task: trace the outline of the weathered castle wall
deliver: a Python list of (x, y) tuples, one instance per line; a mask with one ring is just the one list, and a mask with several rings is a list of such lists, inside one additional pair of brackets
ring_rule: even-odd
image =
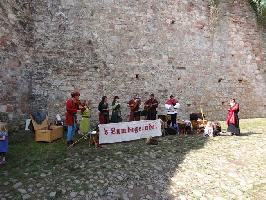
[(26, 0), (22, 2), (2, 0), (0, 3), (0, 95), (0, 121), (4, 121), (11, 120), (18, 121), (22, 114), (28, 112), (28, 104), (30, 96), (30, 76), (26, 69), (31, 68), (32, 62), (31, 57), (33, 50), (33, 28), (32, 9)]
[[(27, 8), (28, 12), (26, 19), (19, 17), (30, 27), (34, 28), (26, 34), (18, 28), (14, 30), (14, 26), (20, 27), (17, 16), (22, 15), (21, 12), (14, 15), (15, 19), (8, 15), (0, 14), (5, 21), (3, 28), (7, 31), (0, 37), (12, 37), (6, 41), (16, 39), (18, 52), (13, 53), (7, 49), (2, 49), (1, 56), (5, 61), (1, 63), (1, 73), (7, 70), (10, 77), (13, 72), (18, 76), (15, 82), (17, 88), (11, 90), (11, 85), (5, 83), (13, 79), (1, 77), (2, 91), (9, 97), (14, 96), (14, 101), (1, 100), (1, 111), (4, 112), (8, 104), (16, 108), (12, 112), (24, 113), (26, 109), (20, 109), (29, 104), (29, 109), (46, 108), (53, 115), (58, 112), (64, 114), (65, 102), (72, 90), (76, 89), (80, 90), (82, 99), (92, 99), (94, 110), (93, 119), (97, 119), (97, 105), (102, 95), (108, 95), (110, 104), (114, 95), (120, 95), (124, 114), (129, 113), (126, 104), (133, 93), (139, 93), (143, 99), (147, 99), (150, 92), (154, 93), (161, 103), (160, 113), (166, 100), (171, 93), (180, 99), (182, 107), (180, 116), (187, 119), (189, 113), (199, 111), (201, 106), (210, 119), (224, 119), (227, 111), (227, 103), (230, 97), (235, 97), (241, 104), (241, 117), (266, 117), (265, 79), (262, 78), (265, 71), (262, 29), (257, 26), (255, 14), (247, 1), (219, 0), (218, 13), (207, 1), (167, 0), (130, 1), (120, 0), (75, 0), (59, 1), (45, 0), (31, 2)], [(7, 61), (11, 54), (20, 60), (20, 66), (11, 72), (10, 67)], [(2, 9), (9, 13), (14, 12), (6, 5), (12, 0), (1, 3)], [(28, 39), (33, 43), (27, 44)]]

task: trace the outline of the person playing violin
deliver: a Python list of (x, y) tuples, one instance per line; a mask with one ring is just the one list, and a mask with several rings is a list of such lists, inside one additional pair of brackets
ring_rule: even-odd
[(135, 94), (132, 99), (128, 102), (128, 106), (130, 109), (129, 121), (139, 121), (140, 119), (140, 113), (139, 109), (141, 104), (141, 101), (137, 94)]
[(158, 101), (154, 98), (154, 94), (150, 94), (150, 99), (146, 101), (144, 105), (144, 109), (147, 111), (147, 115), (146, 119), (149, 120), (156, 120), (156, 116), (157, 112), (156, 110), (158, 106)]
[(71, 94), (71, 98), (66, 101), (66, 118), (65, 122), (67, 126), (67, 145), (70, 145), (74, 143), (73, 139), (77, 128), (77, 111), (79, 110), (79, 106), (80, 100), (79, 102), (80, 93), (78, 92), (72, 92)]

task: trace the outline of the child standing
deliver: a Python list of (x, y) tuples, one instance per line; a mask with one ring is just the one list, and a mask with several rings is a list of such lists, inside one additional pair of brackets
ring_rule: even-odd
[(213, 123), (210, 121), (208, 121), (206, 126), (204, 130), (204, 135), (202, 136), (207, 137), (213, 137)]
[(5, 123), (1, 123), (0, 121), (0, 165), (2, 165), (6, 163), (6, 159), (5, 159), (7, 151), (8, 151), (8, 135), (6, 125)]

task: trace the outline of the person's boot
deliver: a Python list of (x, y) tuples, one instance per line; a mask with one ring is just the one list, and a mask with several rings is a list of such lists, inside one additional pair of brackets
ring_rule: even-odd
[(67, 146), (69, 147), (71, 145), (71, 141), (67, 141)]
[(102, 148), (102, 145), (100, 145), (98, 139), (96, 142), (96, 147), (98, 148)]

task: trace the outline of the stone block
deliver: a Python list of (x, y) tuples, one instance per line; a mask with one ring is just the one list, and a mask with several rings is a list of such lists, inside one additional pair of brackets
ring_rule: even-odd
[(13, 105), (7, 104), (6, 107), (6, 111), (5, 112), (9, 113), (14, 111), (14, 109)]
[(6, 112), (7, 108), (7, 105), (0, 105), (0, 112)]
[(7, 46), (8, 42), (8, 40), (7, 36), (1, 36), (0, 39), (0, 47), (1, 49)]

